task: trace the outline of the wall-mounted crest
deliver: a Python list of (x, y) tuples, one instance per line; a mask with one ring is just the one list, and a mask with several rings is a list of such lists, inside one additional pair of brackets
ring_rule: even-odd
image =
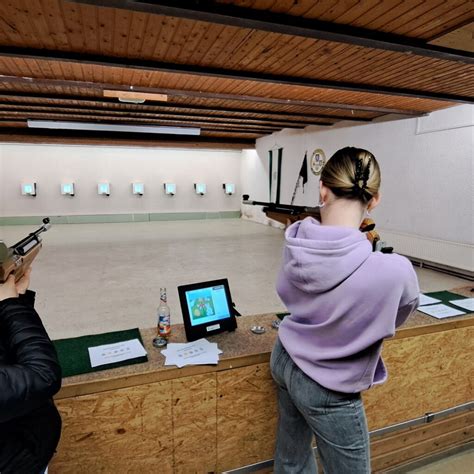
[(310, 168), (314, 175), (319, 176), (326, 162), (325, 152), (321, 149), (317, 149), (315, 150), (314, 150), (311, 156), (310, 163)]

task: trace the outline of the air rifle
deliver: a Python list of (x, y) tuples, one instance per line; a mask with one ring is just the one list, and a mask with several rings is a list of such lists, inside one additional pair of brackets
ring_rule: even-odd
[(51, 226), (49, 218), (44, 218), (42, 226), (37, 230), (15, 244), (8, 248), (5, 243), (0, 240), (0, 283), (4, 283), (12, 273), (15, 277), (16, 282), (23, 276), (25, 271), (31, 264), (39, 252), (42, 246), (39, 234), (50, 229)]
[[(287, 225), (310, 216), (320, 221), (321, 216), (319, 207), (314, 207), (296, 206), (285, 204), (256, 201), (249, 200), (249, 195), (244, 194), (243, 197), (243, 204), (263, 206), (263, 212), (270, 218)], [(388, 247), (385, 242), (381, 241), (380, 236), (375, 229), (375, 223), (371, 218), (366, 218), (361, 222), (360, 231), (366, 233), (367, 238), (371, 243), (374, 251), (380, 251), (383, 253), (393, 253), (393, 247)]]
[[(290, 221), (295, 221), (305, 217), (310, 216), (314, 217), (319, 220), (320, 218), (320, 207), (314, 207), (298, 206), (276, 203), (265, 202), (249, 200), (249, 195), (245, 194), (243, 196), (243, 204), (255, 205), (259, 205), (263, 206), (263, 212), (268, 215), (268, 213), (274, 213), (287, 215)], [(293, 218), (289, 217), (293, 215)], [(285, 224), (285, 222), (279, 221), (281, 222)]]

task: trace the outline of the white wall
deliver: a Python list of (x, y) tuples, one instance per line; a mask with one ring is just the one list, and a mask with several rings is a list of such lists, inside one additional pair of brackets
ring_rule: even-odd
[[(379, 228), (395, 233), (469, 245), (474, 243), (473, 205), (474, 201), (473, 136), (474, 106), (463, 105), (435, 112), (426, 117), (351, 126), (327, 129), (296, 131), (285, 130), (257, 140), (257, 157), (246, 157), (243, 162), (242, 187), (255, 199), (266, 199), (268, 195), (268, 150), (273, 147), (283, 147), (282, 186), (281, 202), (289, 204), (306, 149), (309, 157), (315, 148), (323, 148), (328, 159), (337, 150), (345, 146), (354, 146), (368, 149), (373, 152), (380, 164), (382, 172), (382, 202), (373, 215)], [(303, 196), (300, 190), (294, 204), (315, 205), (318, 200), (318, 178), (308, 170), (309, 179)], [(462, 254), (467, 255), (472, 268), (472, 247)]]
[[(240, 210), (241, 178), (241, 151), (217, 150), (197, 150), (158, 148), (137, 148), (90, 146), (44, 145), (0, 144), (0, 216), (72, 215), (166, 212), (210, 212)], [(36, 181), (38, 192), (36, 198), (21, 196), (20, 185), (22, 181)], [(69, 180), (74, 181), (76, 188), (76, 197), (60, 196), (60, 183)], [(111, 182), (111, 197), (97, 196), (97, 183), (102, 180)], [(141, 181), (145, 183), (145, 194), (141, 197), (133, 196), (131, 190), (131, 181)], [(165, 181), (177, 183), (177, 194), (172, 198), (164, 194), (163, 185)], [(207, 195), (202, 197), (195, 194), (193, 187), (194, 181), (207, 183)], [(221, 185), (225, 182), (236, 183), (236, 193), (231, 196), (225, 195)]]
[[(242, 150), (241, 172), (242, 194), (249, 194), (251, 200), (258, 201), (269, 201), (268, 178), (268, 160), (262, 159), (254, 148), (250, 150)], [(249, 220), (278, 228), (284, 228), (284, 225), (266, 217), (266, 216), (261, 210), (263, 206), (241, 205), (241, 218)]]

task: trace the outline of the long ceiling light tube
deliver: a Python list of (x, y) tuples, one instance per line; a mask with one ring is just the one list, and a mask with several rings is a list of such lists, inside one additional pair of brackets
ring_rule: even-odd
[(158, 126), (119, 125), (114, 124), (77, 122), (61, 121), (39, 120), (27, 120), (28, 128), (55, 129), (93, 131), (141, 133), (162, 134), (185, 135), (200, 135), (201, 128), (180, 127)]

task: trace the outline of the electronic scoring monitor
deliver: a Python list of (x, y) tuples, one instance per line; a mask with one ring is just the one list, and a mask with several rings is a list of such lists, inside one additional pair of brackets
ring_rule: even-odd
[(233, 331), (237, 326), (228, 283), (227, 279), (220, 279), (211, 281), (179, 286), (178, 289), (179, 296), (187, 340), (192, 341), (214, 334), (225, 331)]

